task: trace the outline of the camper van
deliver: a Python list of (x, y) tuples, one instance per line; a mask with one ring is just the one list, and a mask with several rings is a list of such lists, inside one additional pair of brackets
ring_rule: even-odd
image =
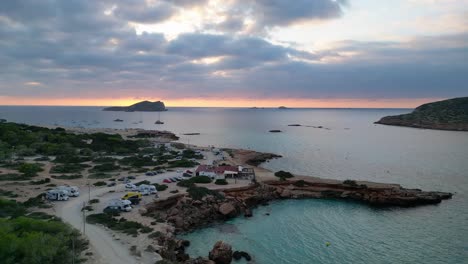
[(131, 206), (131, 202), (128, 200), (114, 199), (109, 202), (108, 207), (115, 207), (119, 209), (121, 211), (127, 212), (131, 211), (132, 207)]
[(153, 185), (149, 185), (143, 184), (139, 186), (139, 191), (142, 195), (146, 195), (155, 194), (157, 193), (156, 187)]
[(66, 191), (68, 196), (73, 197), (78, 197), (80, 193), (78, 187), (74, 186), (59, 186), (55, 189)]
[(52, 190), (47, 191), (46, 196), (46, 197), (48, 200), (61, 201), (67, 201), (69, 198), (67, 194), (67, 191), (54, 189)]

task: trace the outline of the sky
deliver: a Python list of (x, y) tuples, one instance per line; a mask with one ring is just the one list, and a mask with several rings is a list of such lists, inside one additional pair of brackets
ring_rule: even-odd
[(0, 5), (0, 105), (127, 105), (144, 100), (162, 100), (169, 106), (276, 107), (282, 105), (294, 107), (415, 107), (423, 103), (455, 97), (468, 96), (468, 0), (400, 0), (386, 1), (364, 0), (84, 0), (1, 0)]

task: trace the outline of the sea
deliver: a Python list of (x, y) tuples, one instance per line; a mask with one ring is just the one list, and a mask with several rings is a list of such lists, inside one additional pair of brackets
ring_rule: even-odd
[[(383, 116), (407, 113), (412, 109), (283, 109), (211, 108), (171, 108), (160, 115), (162, 125), (154, 124), (159, 117), (157, 113), (139, 112), (107, 112), (97, 107), (0, 106), (0, 117), (9, 121), (38, 125), (55, 125), (67, 127), (110, 128), (139, 128), (171, 131), (178, 135), (183, 143), (207, 146), (242, 148), (279, 154), (284, 157), (262, 164), (266, 168), (274, 171), (284, 170), (299, 174), (342, 180), (349, 179), (401, 184), (405, 187), (434, 191), (454, 192), (453, 199), (438, 204), (413, 208), (373, 208), (360, 203), (332, 200), (296, 200), (278, 201), (254, 210), (254, 216), (248, 219), (240, 217), (221, 224), (205, 228), (182, 236), (192, 242), (187, 252), (192, 256), (206, 256), (215, 242), (221, 240), (230, 243), (234, 249), (247, 252), (254, 258), (250, 263), (272, 264), (331, 263), (468, 263), (468, 132), (441, 131), (379, 125), (373, 124)], [(269, 133), (276, 128), (282, 133)], [(186, 137), (185, 133), (201, 133)], [(291, 124), (299, 124), (302, 126), (287, 126)], [(124, 122), (113, 122), (120, 118)]]

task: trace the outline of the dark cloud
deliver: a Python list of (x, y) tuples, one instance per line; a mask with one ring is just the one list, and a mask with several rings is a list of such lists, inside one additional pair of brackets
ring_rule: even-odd
[[(209, 34), (203, 31), (183, 34), (169, 41), (161, 33), (146, 33), (138, 35), (129, 25), (128, 21), (160, 21), (172, 15), (185, 6), (205, 4), (205, 1), (166, 1), (159, 4), (169, 9), (156, 9), (136, 1), (27, 1), (1, 1), (0, 7), (0, 94), (4, 96), (70, 97), (77, 96), (107, 97), (111, 96), (126, 96), (155, 97), (161, 94), (168, 97), (212, 97), (243, 96), (253, 98), (353, 98), (446, 97), (466, 95), (468, 60), (468, 34), (419, 38), (406, 42), (369, 42), (343, 41), (335, 44), (333, 49), (314, 52), (308, 52), (289, 46), (274, 44), (257, 34), (231, 34), (226, 32), (239, 31), (243, 24), (242, 9), (230, 9), (233, 20), (223, 22), (224, 26), (217, 25), (220, 34)], [(250, 15), (263, 14), (257, 21), (265, 27), (295, 23), (305, 19), (325, 19), (340, 16), (345, 1), (289, 1), (288, 7), (277, 1), (250, 1)], [(223, 57), (212, 63), (193, 63), (207, 57)], [(43, 83), (39, 88), (23, 84), (31, 81)], [(109, 13), (115, 5), (114, 13)]]

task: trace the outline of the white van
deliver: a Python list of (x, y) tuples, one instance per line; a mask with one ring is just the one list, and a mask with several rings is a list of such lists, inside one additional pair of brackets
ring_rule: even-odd
[(67, 191), (54, 189), (52, 190), (47, 191), (46, 196), (46, 197), (48, 200), (61, 201), (67, 201), (69, 198), (67, 194)]
[(128, 212), (132, 210), (131, 204), (132, 203), (128, 200), (115, 199), (110, 201), (109, 202), (108, 206), (113, 207), (118, 207), (120, 211)]
[(59, 186), (55, 188), (58, 190), (66, 191), (68, 196), (73, 197), (78, 197), (80, 195), (78, 187), (74, 186)]
[(153, 185), (149, 185), (143, 184), (139, 186), (138, 185), (138, 190), (142, 195), (146, 195), (155, 194), (157, 193), (156, 187)]

